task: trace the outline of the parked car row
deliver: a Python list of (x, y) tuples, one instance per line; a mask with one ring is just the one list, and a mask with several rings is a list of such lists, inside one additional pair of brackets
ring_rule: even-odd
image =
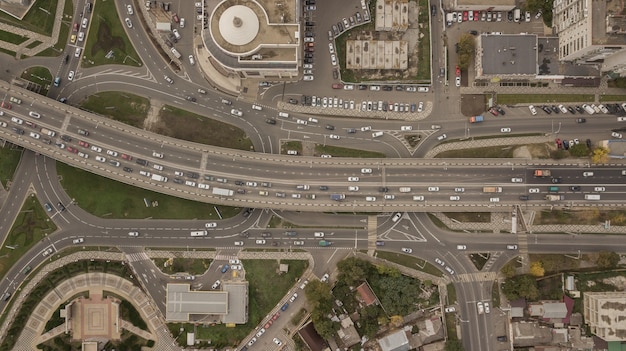
[(412, 103), (406, 103), (378, 100), (380, 101), (363, 101), (359, 104), (354, 101), (336, 97), (329, 97), (303, 96), (303, 105), (313, 107), (346, 109), (346, 110), (371, 111), (398, 112), (409, 113), (422, 112), (424, 107), (424, 102)]
[[(562, 113), (581, 114), (587, 113), (588, 114), (610, 114), (623, 115), (626, 111), (626, 103), (619, 104), (617, 103), (609, 103), (607, 104), (600, 104), (596, 106), (595, 104), (587, 104), (571, 106), (565, 106), (561, 104), (557, 105), (550, 105), (536, 106), (530, 105), (529, 109), (532, 115), (537, 115), (537, 110), (538, 108), (542, 110), (547, 114), (555, 113), (556, 114)], [(586, 119), (578, 119), (577, 123), (585, 123)], [(626, 121), (626, 119), (618, 119), (618, 121)]]

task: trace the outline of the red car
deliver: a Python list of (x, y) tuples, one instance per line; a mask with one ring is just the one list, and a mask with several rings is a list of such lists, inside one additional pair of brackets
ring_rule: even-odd
[(468, 11), (463, 11), (463, 16), (462, 18), (463, 22), (468, 21)]
[(563, 146), (562, 142), (560, 138), (557, 138), (555, 141), (558, 148), (561, 149), (563, 148)]
[(264, 329), (266, 329), (266, 330), (270, 328), (273, 323), (273, 320), (270, 320), (265, 324)]
[(77, 153), (78, 153), (78, 150), (69, 146), (67, 146), (66, 149), (68, 152)]
[(488, 111), (495, 116), (498, 116), (499, 115), (497, 111), (494, 107), (491, 107)]
[(272, 318), (273, 321), (277, 320), (279, 318), (280, 314), (279, 312), (278, 312), (274, 314)]
[(460, 67), (457, 65), (456, 68), (456, 76), (459, 77), (460, 77), (461, 73)]
[(126, 160), (130, 160), (129, 161), (133, 159), (133, 157), (125, 154), (121, 154), (121, 157)]
[(79, 141), (79, 143), (78, 144), (83, 147), (88, 148), (89, 148), (90, 144), (89, 146), (89, 143), (83, 141)]
[(79, 24), (78, 23), (74, 23), (73, 27), (73, 31), (78, 31), (79, 27)]
[(12, 108), (11, 104), (3, 101), (0, 106), (3, 108), (7, 109), (11, 109)]
[(333, 83), (332, 86), (333, 89), (343, 89), (343, 84), (337, 83)]
[(177, 14), (175, 12), (172, 17), (172, 19), (175, 21), (173, 22), (179, 23), (180, 20)]
[(473, 14), (473, 19), (474, 21), (478, 21), (479, 19), (479, 11), (474, 11)]

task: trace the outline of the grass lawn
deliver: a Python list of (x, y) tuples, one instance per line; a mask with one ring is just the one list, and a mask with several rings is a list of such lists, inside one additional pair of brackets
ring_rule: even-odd
[(26, 46), (26, 48), (31, 49), (43, 43), (37, 40), (36, 40), (32, 42)]
[(492, 285), (492, 306), (493, 308), (497, 308), (500, 307), (501, 304), (500, 297), (499, 285), (498, 281), (494, 281)]
[(491, 213), (487, 212), (445, 212), (443, 214), (452, 219), (458, 220), (460, 222), (470, 222), (489, 223), (491, 220)]
[(57, 228), (55, 224), (50, 220), (46, 212), (40, 205), (35, 197), (31, 196), (26, 200), (11, 229), (7, 238), (5, 239), (4, 244), (0, 250), (0, 276), (4, 276), (9, 269), (36, 243), (44, 239), (46, 235), (54, 232)]
[(431, 77), (430, 46), (431, 45), (430, 38), (430, 23), (429, 12), (430, 10), (428, 0), (419, 0), (419, 5), (418, 24), (420, 28), (420, 37), (418, 40), (418, 61), (417, 65), (418, 69), (416, 78), (421, 82), (430, 82)]
[(15, 57), (16, 56), (16, 52), (12, 51), (2, 48), (0, 48), (0, 52), (4, 53), (11, 56), (11, 57)]
[(369, 158), (385, 158), (387, 157), (384, 153), (347, 148), (334, 146), (317, 144), (315, 147), (315, 156), (319, 156), (323, 154), (329, 154), (335, 157), (346, 157)]
[(143, 97), (128, 93), (116, 92), (100, 92), (87, 98), (80, 103), (81, 107), (89, 111), (97, 113), (138, 128), (143, 128), (147, 113), (150, 107), (150, 103), (148, 99)]
[[(61, 24), (58, 39), (56, 45), (52, 47), (39, 52), (36, 56), (45, 57), (58, 57), (65, 53), (64, 52), (69, 35), (70, 29), (73, 24), (72, 20), (73, 14), (73, 5), (72, 0), (65, 0), (64, 11), (63, 16), (64, 20)], [(31, 47), (32, 44), (27, 46)]]
[(616, 102), (623, 103), (625, 100), (626, 102), (626, 95), (600, 95), (599, 100), (601, 102)]
[(281, 150), (281, 154), (287, 154), (288, 149), (289, 150), (296, 150), (300, 156), (301, 154), (302, 156), (302, 142), (300, 141), (285, 141), (287, 142), (282, 142)]
[[(57, 161), (57, 168), (63, 186), (69, 195), (76, 201), (81, 208), (97, 216), (106, 218), (125, 219), (151, 218), (156, 219), (219, 219), (212, 204), (201, 203), (162, 194), (131, 186), (72, 167)], [(241, 209), (233, 207), (217, 206), (223, 218), (229, 218), (239, 213)], [(158, 207), (146, 207), (144, 203), (144, 197), (150, 202), (158, 201)]]
[[(242, 260), (243, 265), (246, 272), (246, 278), (249, 282), (249, 319), (248, 323), (234, 327), (228, 327), (224, 325), (198, 326), (196, 338), (203, 340), (211, 340), (211, 347), (221, 348), (238, 345), (278, 303), (299, 279), (308, 266), (308, 261), (286, 260), (280, 261), (289, 265), (289, 272), (284, 274), (277, 274), (279, 265), (277, 261), (261, 260)], [(186, 340), (185, 334), (178, 338), (179, 343)], [(174, 334), (178, 336), (178, 328), (176, 328)], [(299, 298), (304, 298), (304, 293), (300, 294)], [(170, 330), (174, 329), (170, 324)]]
[(402, 253), (398, 253), (385, 251), (380, 251), (376, 250), (376, 257), (383, 259), (405, 266), (409, 268), (415, 269), (432, 275), (441, 277), (443, 274), (439, 269), (422, 259), (414, 256), (407, 255)]
[(543, 224), (574, 224), (591, 225), (603, 223), (607, 220), (611, 220), (611, 225), (621, 226), (626, 225), (626, 211), (615, 210), (609, 211), (601, 211), (596, 208), (592, 208), (578, 211), (563, 211), (559, 210), (547, 211), (548, 210), (541, 211), (540, 216), (535, 217), (535, 223), (540, 225)]
[(465, 149), (453, 150), (445, 151), (436, 155), (435, 158), (513, 158), (514, 147), (508, 146), (493, 146), (491, 147), (486, 147), (469, 149)]
[(560, 103), (577, 102), (593, 102), (595, 98), (593, 94), (497, 94), (497, 103), (502, 105), (507, 104), (521, 104), (544, 103), (556, 104)]
[[(0, 12), (0, 21), (15, 27), (24, 29), (48, 36), (51, 36), (55, 18), (57, 4), (58, 0), (37, 0), (31, 8), (29, 12), (24, 16), (23, 20), (19, 20), (3, 12)], [(70, 1), (70, 9), (71, 7), (71, 0)]]
[(446, 285), (447, 295), (447, 302), (446, 302), (448, 305), (457, 303), (457, 296), (455, 287), (453, 283), (450, 283)]
[(184, 272), (188, 273), (192, 275), (201, 275), (205, 273), (212, 261), (213, 260), (207, 259), (200, 259), (178, 258), (167, 259), (165, 258), (155, 258), (153, 260), (155, 264), (163, 273), (168, 274), (172, 274)]
[(12, 179), (14, 173), (19, 163), (23, 150), (22, 148), (16, 148), (11, 144), (7, 144), (7, 146), (3, 148), (0, 148), (0, 180), (5, 188), (8, 181)]
[(154, 132), (179, 139), (210, 145), (239, 150), (254, 151), (252, 143), (243, 130), (233, 125), (225, 123), (174, 107), (170, 106), (164, 106), (160, 112), (160, 121), (152, 128)]
[[(110, 64), (122, 64), (132, 66), (142, 66), (142, 62), (128, 38), (122, 21), (118, 15), (114, 0), (102, 0), (94, 3), (92, 21), (89, 25), (88, 31), (89, 31), (85, 48), (83, 52), (83, 58), (82, 65), (89, 67)], [(113, 57), (109, 59), (105, 57), (109, 51), (113, 51)]]
[(41, 86), (42, 88), (41, 95), (47, 95), (48, 91), (47, 87), (51, 86), (52, 82), (52, 75), (48, 68), (40, 66), (35, 66), (29, 68), (22, 73), (21, 78), (32, 82)]
[(8, 32), (0, 30), (0, 41), (6, 42), (18, 45), (22, 43), (28, 39), (28, 37), (26, 37), (10, 32)]

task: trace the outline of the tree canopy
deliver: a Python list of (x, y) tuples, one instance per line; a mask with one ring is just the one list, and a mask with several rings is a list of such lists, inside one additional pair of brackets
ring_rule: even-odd
[(460, 68), (464, 70), (468, 68), (473, 58), (475, 50), (475, 38), (471, 34), (465, 33), (460, 36), (459, 41), (458, 60), (458, 64)]
[(507, 279), (502, 285), (502, 290), (506, 297), (510, 300), (515, 300), (519, 298), (525, 298), (529, 300), (535, 300), (538, 296), (537, 282), (534, 278), (529, 275), (520, 275)]

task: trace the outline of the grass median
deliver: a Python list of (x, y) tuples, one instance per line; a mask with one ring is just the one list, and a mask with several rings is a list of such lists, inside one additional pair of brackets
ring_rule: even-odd
[(12, 180), (13, 176), (18, 165), (22, 154), (24, 149), (15, 146), (11, 144), (6, 144), (8, 145), (0, 149), (0, 180), (5, 188), (10, 180)]
[(315, 147), (315, 156), (319, 156), (323, 154), (328, 154), (334, 157), (345, 157), (368, 158), (386, 158), (386, 154), (379, 152), (354, 149), (334, 146), (317, 144)]
[(36, 197), (31, 195), (27, 198), (18, 215), (11, 229), (0, 250), (0, 276), (4, 277), (7, 272), (22, 256), (26, 255), (32, 246), (45, 238), (49, 234), (53, 232), (57, 229), (56, 225), (51, 221), (46, 212), (39, 203)]
[[(147, 190), (122, 183), (73, 167), (57, 161), (57, 169), (62, 185), (70, 197), (84, 210), (98, 217), (116, 219), (140, 219), (144, 218), (161, 219), (219, 219), (216, 209), (220, 212), (222, 218), (229, 218), (239, 213), (241, 209), (236, 207), (220, 206), (183, 199)], [(147, 208), (144, 199), (150, 204)]]
[(116, 9), (116, 2), (112, 0), (104, 0), (94, 2), (92, 19), (89, 25), (87, 42), (83, 54), (84, 59), (81, 64), (86, 67), (90, 67), (109, 64), (119, 64), (139, 67), (142, 66), (142, 62), (130, 41)]
[[(571, 103), (583, 103), (588, 102), (593, 103), (596, 97), (592, 94), (497, 94), (497, 103), (502, 105), (511, 104), (548, 104)], [(487, 96), (491, 98), (491, 95)]]
[(109, 92), (101, 92), (90, 96), (80, 103), (81, 108), (105, 116), (112, 118), (114, 120), (139, 128), (143, 128), (144, 124), (150, 105), (150, 101), (146, 98), (134, 94), (111, 91)]

